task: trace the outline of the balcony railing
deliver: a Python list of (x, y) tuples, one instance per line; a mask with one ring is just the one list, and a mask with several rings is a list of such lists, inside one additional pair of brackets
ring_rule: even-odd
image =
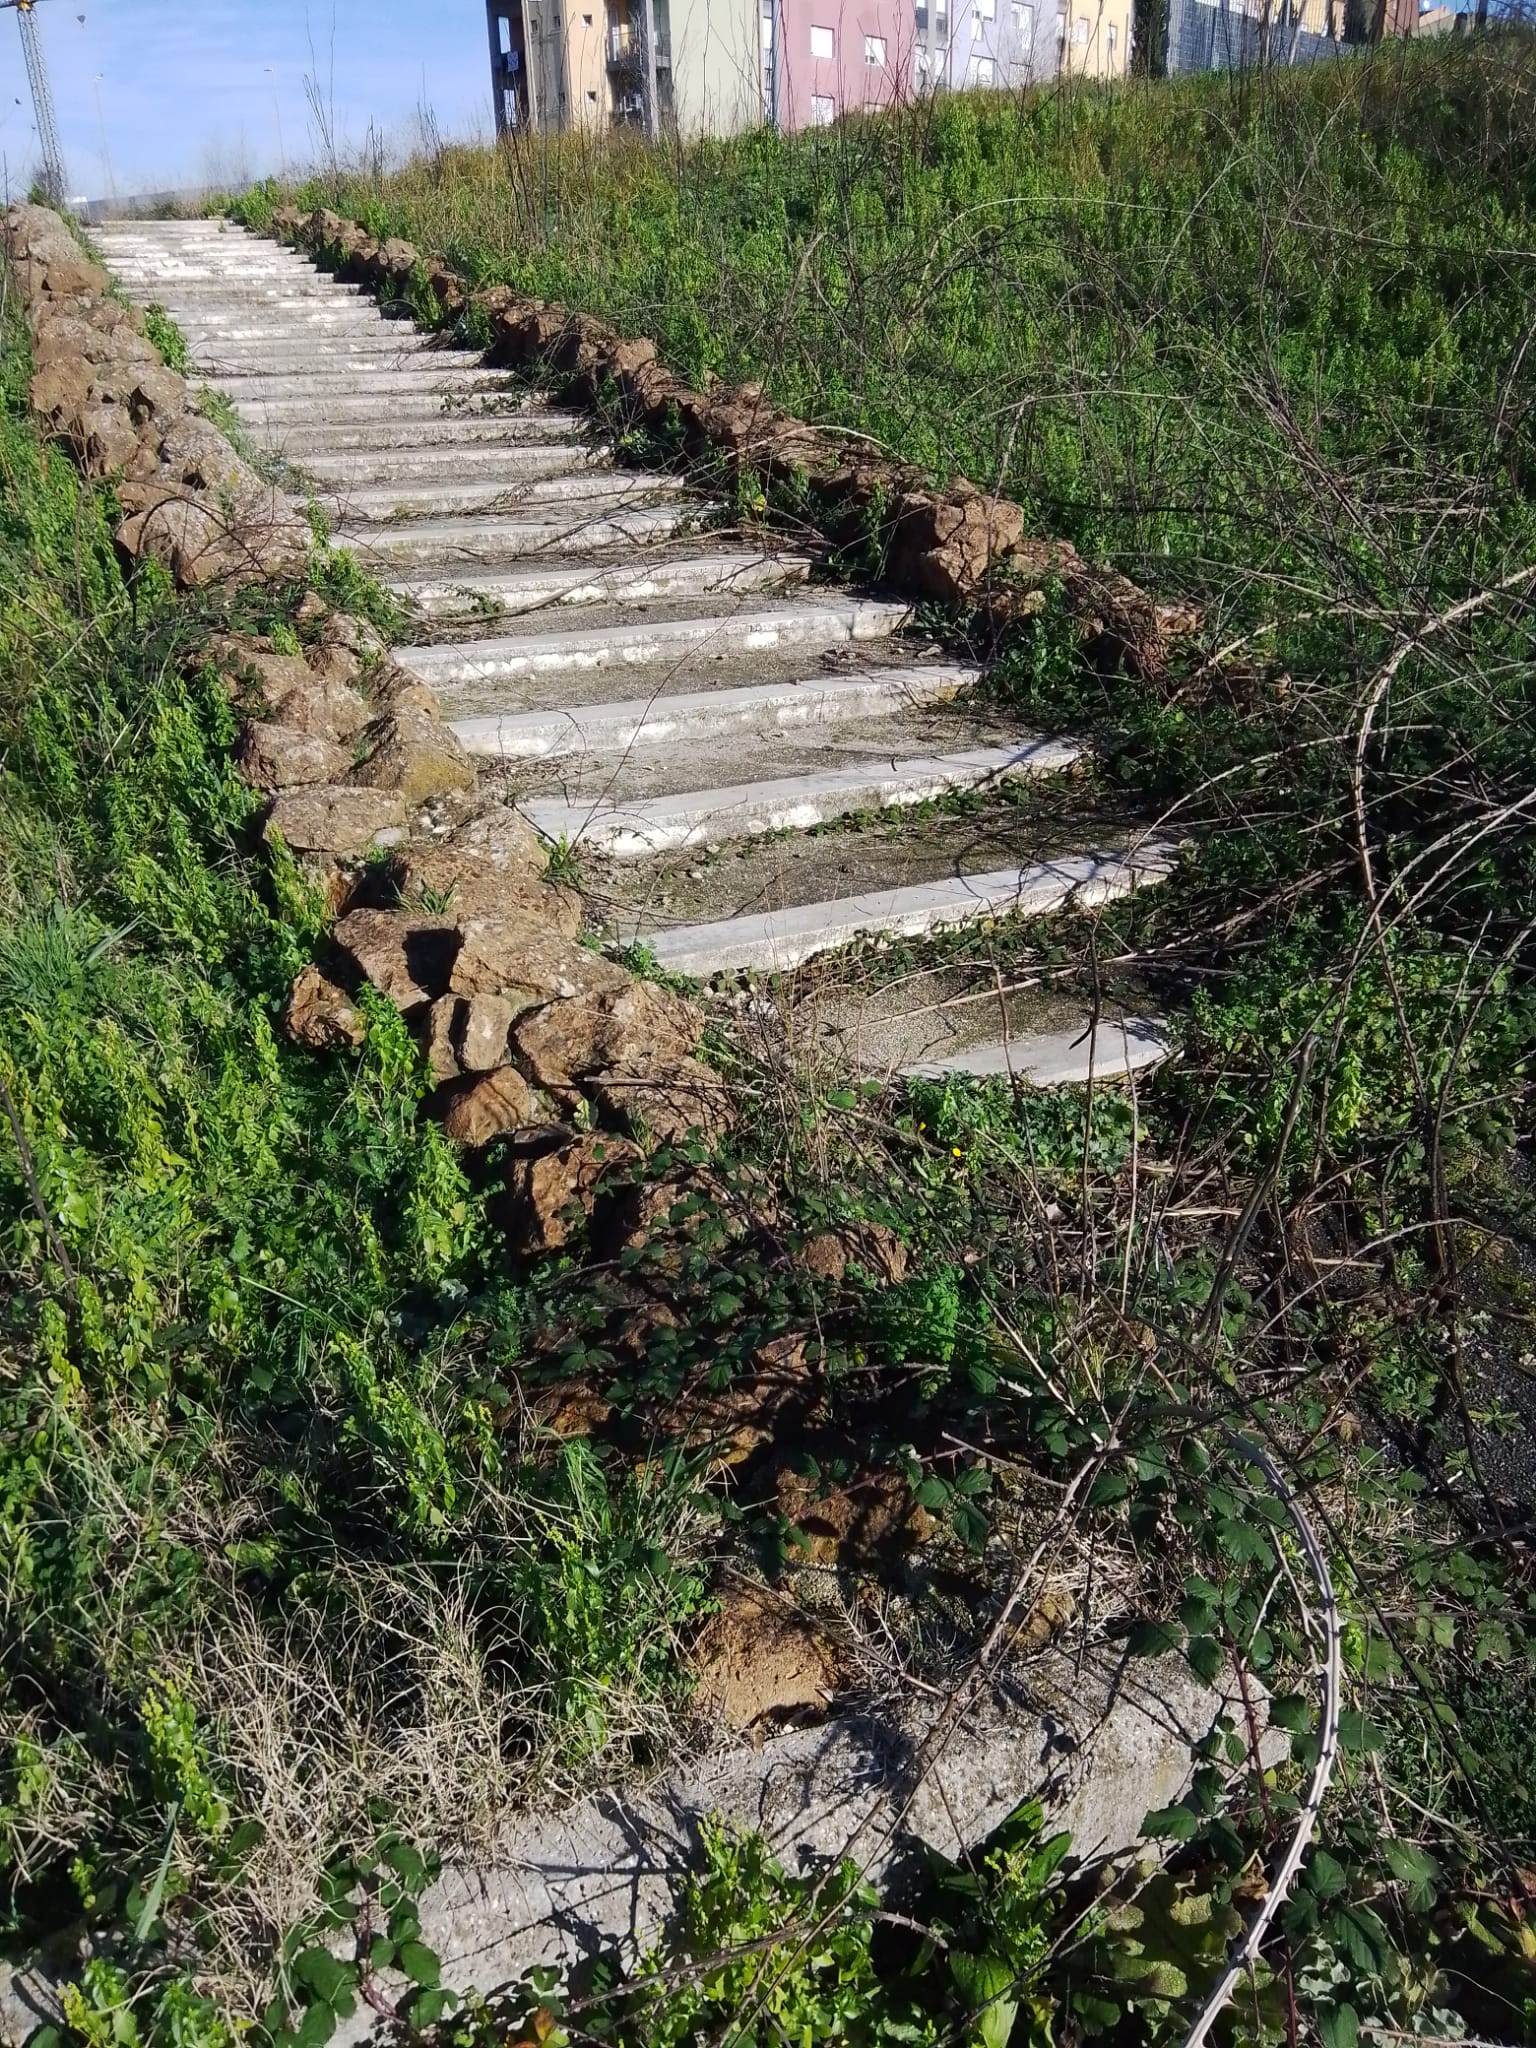
[[(618, 24), (610, 27), (608, 34), (608, 63), (610, 68), (625, 71), (639, 71), (645, 68), (645, 50), (643, 33), (637, 24)], [(656, 38), (656, 55), (658, 70), (670, 69), (670, 51), (668, 37), (659, 34)]]

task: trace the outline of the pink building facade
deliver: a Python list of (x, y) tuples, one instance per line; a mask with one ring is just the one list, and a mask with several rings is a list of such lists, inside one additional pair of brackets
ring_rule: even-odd
[(766, 0), (763, 23), (765, 95), (770, 120), (785, 130), (830, 124), (844, 114), (881, 108), (912, 95), (916, 36), (912, 0)]

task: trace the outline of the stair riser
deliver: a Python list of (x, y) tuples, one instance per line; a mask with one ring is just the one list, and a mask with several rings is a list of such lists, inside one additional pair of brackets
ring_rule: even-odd
[(785, 972), (827, 952), (873, 938), (919, 938), (942, 929), (1011, 917), (1040, 917), (1071, 909), (1088, 910), (1152, 885), (1169, 871), (1166, 857), (1153, 862), (1148, 849), (1134, 865), (1116, 855), (1073, 857), (1030, 871), (964, 877), (952, 882), (868, 895), (643, 935), (662, 966), (706, 979), (716, 973), (751, 970)]
[(452, 620), (480, 616), (488, 609), (510, 618), (559, 607), (576, 609), (593, 604), (641, 604), (677, 599), (784, 588), (804, 580), (810, 564), (768, 561), (722, 566), (710, 563), (695, 567), (686, 558), (674, 565), (639, 570), (622, 564), (606, 571), (584, 568), (580, 571), (499, 579), (489, 576), (471, 584), (441, 581), (400, 582), (393, 587), (423, 618)]
[(872, 777), (843, 771), (614, 807), (534, 801), (523, 804), (527, 817), (547, 839), (581, 845), (621, 861), (635, 861), (696, 846), (729, 844), (776, 831), (805, 831), (855, 813), (909, 807), (957, 791), (987, 788), (1006, 778), (1062, 771), (1079, 759), (1079, 749), (1066, 743), (1040, 743), (1032, 754), (986, 749), (986, 757), (899, 764), (891, 773)]
[(552, 712), (453, 721), (453, 730), (471, 754), (506, 760), (623, 756), (636, 749), (713, 739), (732, 729), (742, 734), (793, 733), (824, 725), (893, 716), (917, 704), (946, 702), (975, 679), (974, 674), (939, 669), (926, 675), (921, 671), (892, 671), (888, 676), (820, 686), (812, 682), (785, 688), (763, 687), (683, 694)]
[(594, 673), (608, 668), (642, 668), (692, 657), (721, 660), (754, 653), (798, 649), (808, 652), (888, 637), (906, 620), (901, 608), (870, 605), (788, 615), (780, 623), (759, 617), (658, 623), (653, 627), (615, 629), (604, 634), (558, 635), (522, 641), (401, 650), (397, 658), (422, 679), (435, 684), (511, 682), (523, 677)]

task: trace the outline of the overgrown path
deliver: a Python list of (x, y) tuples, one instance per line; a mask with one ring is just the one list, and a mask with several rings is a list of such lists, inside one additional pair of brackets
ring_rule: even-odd
[[(607, 936), (648, 945), (662, 968), (703, 978), (746, 970), (789, 971), (850, 944), (1110, 901), (1167, 873), (1170, 851), (1041, 793), (1080, 759), (1072, 741), (1029, 733), (968, 700), (978, 672), (945, 659), (901, 604), (873, 601), (830, 580), (815, 560), (729, 529), (729, 511), (672, 477), (630, 467), (582, 419), (531, 396), (468, 351), (440, 346), (287, 250), (224, 223), (160, 221), (102, 226), (96, 240), (127, 291), (169, 310), (187, 336), (192, 370), (233, 405), (245, 431), (329, 517), (335, 539), (396, 592), (413, 623), (398, 662), (436, 692), (459, 739), (553, 845), (572, 850)], [(790, 974), (776, 1012), (792, 1045), (872, 1073), (1016, 1074), (1044, 1084), (1126, 1074), (1163, 1057), (1163, 1038), (1148, 1021), (1010, 995), (984, 967), (927, 968), (874, 989)]]

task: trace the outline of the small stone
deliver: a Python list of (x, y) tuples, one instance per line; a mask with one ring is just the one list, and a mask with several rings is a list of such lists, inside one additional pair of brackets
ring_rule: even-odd
[(455, 1029), (461, 1004), (458, 998), (446, 996), (434, 1001), (427, 1013), (424, 1035), (424, 1048), (429, 1069), (438, 1085), (447, 1084), (459, 1078), (461, 1070), (455, 1048)]
[(326, 978), (316, 966), (309, 965), (296, 978), (283, 1021), (288, 1035), (294, 1042), (320, 1051), (361, 1044), (366, 1036), (366, 1019), (343, 990)]
[(544, 1085), (557, 1086), (598, 1073), (639, 1076), (662, 1061), (674, 1063), (691, 1055), (702, 1031), (702, 1016), (693, 1004), (650, 983), (636, 982), (616, 969), (619, 979), (580, 993), (580, 1000), (555, 1005), (517, 1026), (516, 1043), (534, 1076)]
[(263, 834), (270, 841), (279, 837), (296, 854), (327, 854), (340, 857), (364, 855), (376, 845), (386, 844), (405, 831), (405, 807), (395, 793), (339, 786), (317, 787), (281, 792), (268, 811)]
[(458, 941), (454, 926), (449, 920), (412, 912), (366, 909), (351, 911), (334, 926), (331, 941), (353, 972), (371, 983), (403, 1012), (411, 1012), (446, 994)]
[(731, 1127), (733, 1116), (729, 1092), (720, 1075), (693, 1058), (662, 1058), (646, 1073), (606, 1073), (592, 1077), (588, 1088), (604, 1118), (650, 1140), (653, 1146), (676, 1147), (695, 1137), (710, 1147), (719, 1143)]
[(464, 848), (482, 857), (493, 867), (504, 870), (520, 869), (542, 874), (548, 866), (549, 851), (530, 823), (510, 804), (496, 803), (487, 806), (465, 822), (458, 836)]
[(481, 993), (462, 1001), (457, 1023), (456, 1045), (460, 1064), (467, 1072), (490, 1072), (506, 1062), (510, 1027), (516, 1013), (511, 1002), (499, 995)]
[(588, 1133), (574, 1135), (557, 1148), (509, 1162), (503, 1218), (510, 1247), (522, 1256), (535, 1256), (564, 1247), (589, 1219), (606, 1184), (624, 1176), (642, 1163), (638, 1148), (626, 1141)]
[(243, 780), (252, 787), (269, 792), (297, 786), (336, 783), (345, 772), (347, 763), (345, 753), (327, 738), (280, 725), (252, 721), (243, 727), (235, 751), (235, 764)]
[(528, 1082), (512, 1067), (503, 1067), (454, 1091), (445, 1101), (441, 1110), (444, 1133), (455, 1146), (474, 1150), (539, 1122), (537, 1106)]
[(351, 780), (363, 786), (398, 790), (408, 805), (422, 804), (440, 796), (473, 787), (475, 767), (450, 727), (421, 712), (398, 709), (365, 728), (359, 741), (367, 753), (354, 769)]
[(842, 1678), (840, 1660), (828, 1638), (805, 1613), (763, 1589), (731, 1588), (702, 1630), (690, 1660), (697, 1676), (700, 1702), (734, 1732), (744, 1732), (771, 1718), (825, 1714)]
[(453, 970), (453, 992), (467, 996), (482, 993), (506, 995), (517, 1014), (561, 999), (622, 990), (631, 980), (623, 969), (529, 917), (467, 918), (458, 925), (462, 942)]
[(813, 1277), (832, 1284), (842, 1284), (851, 1266), (859, 1269), (877, 1281), (895, 1285), (906, 1277), (909, 1261), (907, 1246), (890, 1228), (873, 1222), (858, 1222), (817, 1234), (804, 1244), (796, 1264)]

